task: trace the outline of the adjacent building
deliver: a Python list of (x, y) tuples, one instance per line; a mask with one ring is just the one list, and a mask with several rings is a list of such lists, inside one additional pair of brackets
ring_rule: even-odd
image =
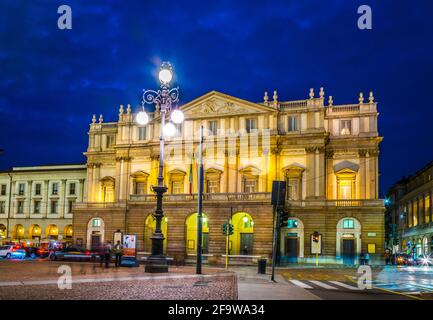
[(388, 192), (387, 196), (386, 229), (387, 247), (395, 252), (399, 252), (403, 251), (417, 255), (424, 254), (430, 254), (433, 250), (433, 222), (432, 218), (433, 211), (431, 202), (433, 198), (433, 161), (414, 174), (397, 182)]
[[(206, 130), (204, 151), (205, 181), (203, 232), (203, 251), (210, 264), (224, 259), (226, 240), (221, 227), (230, 218), (235, 232), (229, 239), (229, 253), (233, 259), (245, 260), (271, 256), (272, 247), (273, 209), (270, 203), (273, 180), (285, 180), (288, 184), (284, 211), (288, 216), (279, 232), (279, 263), (314, 260), (317, 249), (322, 262), (356, 263), (360, 254), (369, 252), (373, 260), (380, 260), (384, 251), (384, 204), (378, 197), (378, 171), (379, 145), (382, 140), (377, 130), (378, 110), (371, 92), (366, 102), (361, 92), (356, 104), (335, 105), (331, 96), (325, 102), (325, 94), (322, 87), (317, 97), (312, 88), (307, 99), (292, 101), (279, 101), (276, 90), (270, 100), (266, 92), (262, 102), (254, 102), (213, 91), (181, 106), (186, 120), (177, 127), (177, 134), (166, 141), (164, 181), (168, 188), (163, 204), (164, 214), (163, 227), (165, 253), (180, 262), (193, 258), (196, 252), (197, 200), (197, 154), (199, 126), (203, 125)], [(159, 149), (160, 115), (158, 109), (150, 115), (150, 121), (145, 127), (135, 124), (133, 111), (129, 105), (119, 109), (118, 120), (105, 123), (102, 116), (93, 118), (88, 134), (87, 162), (85, 195), (77, 198), (73, 210), (73, 234), (74, 241), (90, 248), (106, 241), (113, 241), (115, 232), (138, 235), (138, 251), (142, 254), (149, 254), (155, 222), (152, 215), (155, 209), (155, 195), (151, 190), (157, 181)], [(320, 233), (319, 246), (312, 243), (312, 234), (316, 231)], [(59, 188), (65, 190), (68, 180), (59, 182)], [(31, 208), (30, 195), (23, 207)], [(12, 188), (19, 191), (17, 181)], [(63, 192), (60, 199), (65, 203)]]
[(25, 241), (29, 243), (39, 242), (45, 240), (57, 240), (72, 241), (73, 232), (72, 221), (72, 208), (74, 203), (86, 201), (87, 194), (85, 181), (86, 177), (86, 165), (58, 165), (23, 167), (15, 167), (8, 171), (0, 173), (0, 242), (15, 241)]

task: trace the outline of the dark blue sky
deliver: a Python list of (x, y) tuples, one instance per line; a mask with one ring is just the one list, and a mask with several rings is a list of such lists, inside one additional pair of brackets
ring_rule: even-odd
[[(85, 162), (82, 153), (87, 147), (87, 130), (93, 114), (103, 114), (106, 121), (116, 120), (119, 104), (139, 105), (142, 89), (156, 87), (155, 70), (161, 60), (170, 60), (175, 66), (183, 103), (213, 89), (254, 101), (261, 101), (264, 90), (278, 89), (280, 100), (303, 99), (308, 97), (309, 88), (324, 86), (326, 95), (333, 95), (335, 103), (357, 103), (358, 93), (373, 90), (380, 112), (379, 124), (380, 134), (384, 136), (380, 157), (381, 193), (402, 176), (410, 174), (433, 159), (432, 119), (433, 55), (433, 1), (426, 1), (249, 1), (74, 1), (30, 1), (2, 0), (0, 4), (0, 148), (5, 152), (0, 157), (0, 169), (21, 165)], [(362, 31), (357, 28), (357, 7), (369, 3), (373, 12), (373, 31)], [(73, 29), (66, 31), (57, 29), (57, 7), (62, 4), (71, 5), (73, 12)]]

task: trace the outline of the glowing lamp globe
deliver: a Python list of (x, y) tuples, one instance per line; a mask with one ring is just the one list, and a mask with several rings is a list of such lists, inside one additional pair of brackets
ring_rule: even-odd
[(243, 218), (243, 222), (246, 223), (247, 223), (249, 219), (247, 218), (249, 217), (245, 216)]
[(179, 124), (183, 122), (184, 120), (184, 115), (182, 111), (178, 109), (175, 109), (171, 114), (171, 119), (174, 123)]
[(148, 123), (149, 119), (149, 118), (146, 112), (142, 111), (140, 111), (136, 116), (136, 122), (140, 125), (146, 125)]
[(158, 77), (161, 83), (166, 84), (170, 83), (172, 79), (173, 74), (172, 74), (171, 70), (166, 68), (162, 68), (159, 72)]
[(170, 122), (166, 124), (165, 125), (163, 128), (163, 132), (164, 136), (171, 137), (175, 135), (176, 133), (176, 128), (173, 123)]

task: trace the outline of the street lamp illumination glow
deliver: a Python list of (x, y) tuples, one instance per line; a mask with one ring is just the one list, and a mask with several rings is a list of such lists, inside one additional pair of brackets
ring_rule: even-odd
[(171, 119), (174, 123), (179, 124), (183, 122), (184, 120), (184, 115), (182, 111), (178, 109), (175, 109), (171, 114)]
[(140, 111), (136, 116), (136, 122), (140, 125), (146, 125), (148, 123), (149, 119), (149, 118), (146, 112), (144, 111)]
[(161, 83), (165, 84), (169, 84), (171, 82), (173, 75), (171, 70), (170, 69), (170, 68), (163, 67), (159, 72), (158, 76)]
[(163, 132), (164, 136), (169, 137), (171, 137), (175, 135), (176, 133), (176, 128), (173, 123), (169, 122), (163, 126)]

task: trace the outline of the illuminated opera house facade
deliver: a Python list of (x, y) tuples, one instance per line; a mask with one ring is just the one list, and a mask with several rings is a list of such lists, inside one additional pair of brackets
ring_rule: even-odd
[[(196, 253), (197, 213), (197, 152), (199, 126), (205, 127), (204, 146), (203, 250), (205, 259), (210, 263), (220, 263), (225, 253), (226, 240), (221, 227), (231, 217), (235, 232), (230, 238), (230, 255), (233, 260), (252, 262), (259, 257), (271, 257), (272, 246), (273, 214), (271, 203), (272, 180), (284, 180), (288, 183), (284, 212), (288, 215), (279, 231), (279, 262), (307, 262), (315, 256), (316, 247), (312, 244), (311, 237), (316, 230), (320, 234), (319, 255), (322, 262), (356, 263), (360, 254), (369, 252), (373, 260), (382, 258), (384, 247), (384, 206), (378, 195), (378, 162), (380, 138), (377, 127), (377, 106), (372, 93), (365, 100), (361, 93), (357, 104), (334, 105), (332, 97), (325, 99), (322, 87), (317, 97), (311, 88), (308, 99), (293, 101), (279, 101), (276, 90), (270, 98), (266, 92), (262, 102), (256, 103), (213, 91), (181, 106), (186, 119), (177, 129), (176, 136), (166, 139), (164, 170), (164, 182), (168, 189), (163, 202), (164, 217), (162, 224), (165, 253), (179, 263), (193, 259)], [(52, 224), (57, 226), (58, 235), (69, 232), (68, 238), (73, 242), (91, 248), (107, 241), (113, 241), (115, 232), (137, 235), (138, 253), (144, 256), (151, 252), (151, 238), (156, 223), (152, 215), (156, 205), (156, 198), (150, 187), (157, 184), (159, 153), (160, 114), (157, 110), (150, 114), (150, 122), (145, 126), (139, 126), (134, 120), (134, 114), (129, 105), (120, 107), (117, 122), (108, 122), (94, 116), (89, 131), (89, 144), (86, 152), (87, 162), (85, 167), (58, 173), (59, 202), (63, 211), (54, 223), (49, 223), (52, 185), (48, 181), (43, 184), (46, 213), (41, 237), (47, 236), (48, 226)], [(22, 238), (29, 238), (34, 203), (33, 182), (26, 182), (24, 210), (23, 223), (17, 220), (19, 181), (13, 182), (10, 205), (7, 201), (10, 190), (8, 173), (0, 173), (0, 184), (6, 184), (6, 194), (1, 196), (0, 228), (4, 228), (8, 238), (16, 237), (16, 225), (23, 225)], [(70, 183), (74, 183), (75, 196), (68, 195)]]

